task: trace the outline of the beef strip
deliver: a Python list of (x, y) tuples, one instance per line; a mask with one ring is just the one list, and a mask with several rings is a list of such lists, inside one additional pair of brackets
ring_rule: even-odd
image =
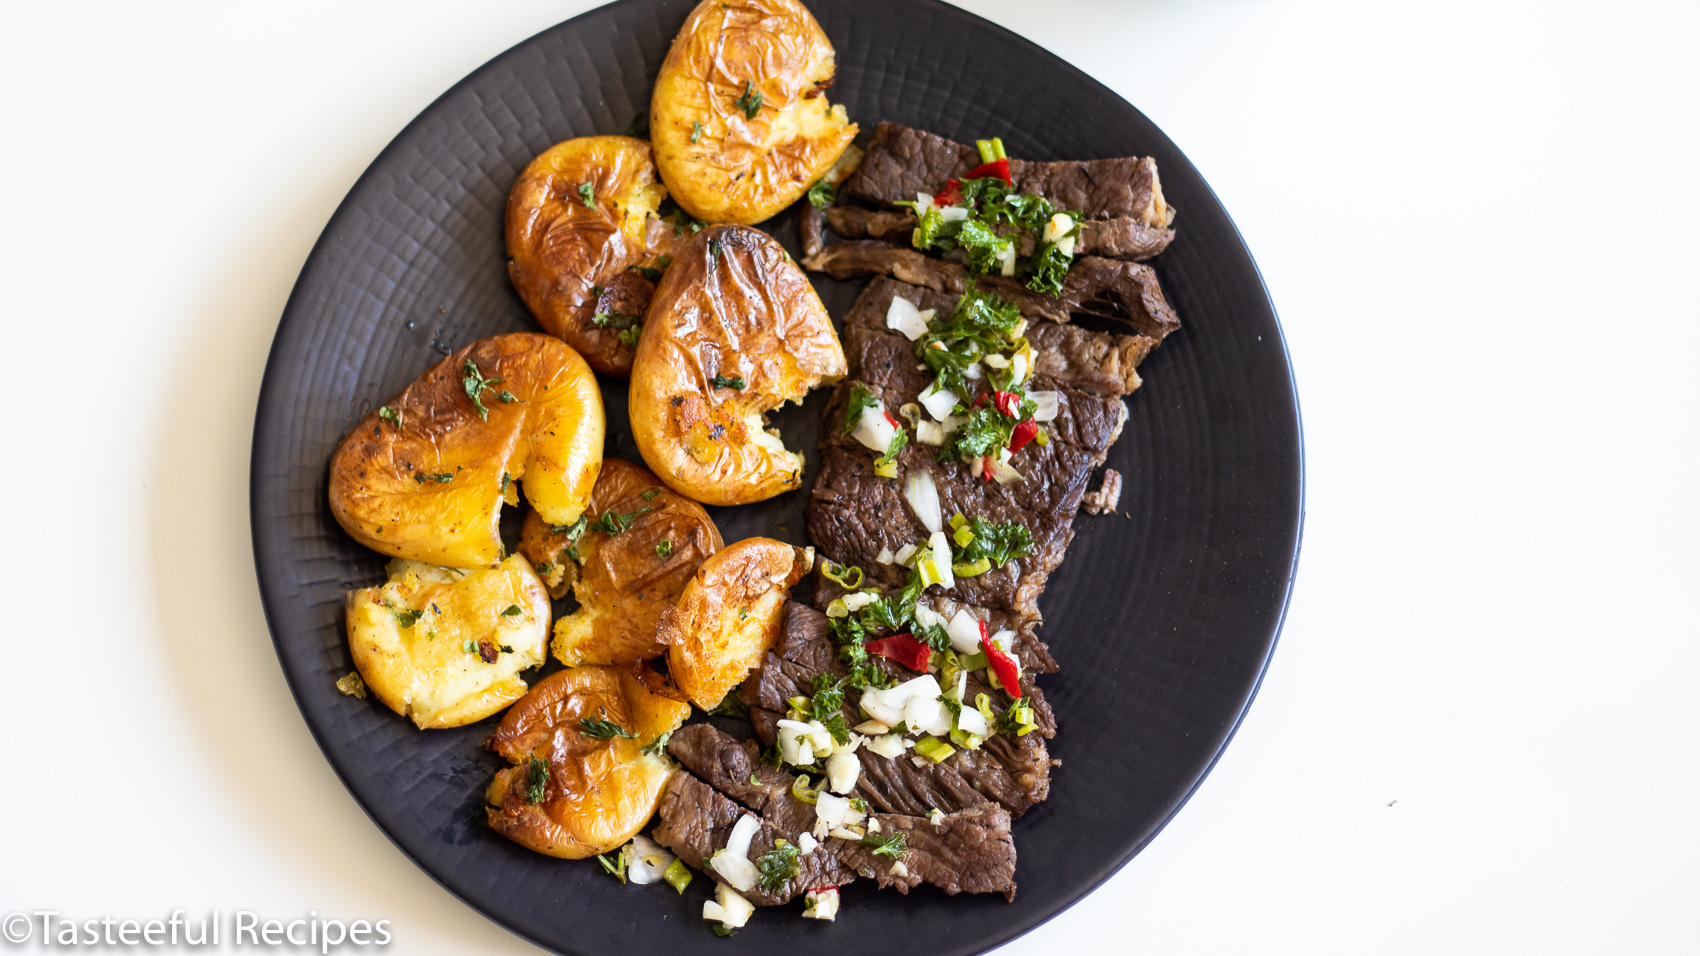
[[(1101, 465), (1126, 420), (1126, 409), (1119, 396), (1140, 381), (1132, 366), (1143, 345), (1136, 337), (1110, 335), (1040, 321), (1031, 324), (1027, 333), (1038, 357), (1032, 387), (1060, 393), (1059, 416), (1047, 424), (1048, 444), (1030, 443), (1013, 462), (1026, 480), (1005, 486), (975, 478), (961, 462), (937, 462), (937, 449), (913, 441), (897, 456), (901, 472), (923, 468), (932, 474), (944, 515), (959, 513), (993, 522), (1018, 522), (1029, 530), (1035, 545), (1029, 554), (1001, 568), (959, 581), (942, 596), (1035, 622), (1040, 618), (1036, 601), (1072, 539), (1072, 524), (1092, 471)], [(827, 406), (819, 476), (813, 489), (807, 518), (810, 536), (834, 560), (862, 567), (872, 582), (888, 588), (902, 585), (908, 571), (876, 560), (882, 549), (895, 553), (928, 533), (902, 497), (902, 482), (873, 474), (874, 456), (853, 439), (838, 434), (852, 381), (860, 381), (874, 390), (891, 410), (913, 402), (932, 377), (916, 363), (911, 342), (884, 327), (884, 317), (894, 295), (946, 314), (954, 307), (954, 297), (882, 279), (872, 282), (846, 316), (844, 339), (851, 372)]]
[(1105, 470), (1100, 487), (1096, 491), (1090, 492), (1083, 498), (1082, 509), (1090, 514), (1097, 515), (1114, 512), (1119, 502), (1123, 481), (1121, 474), (1113, 468)]
[[(1038, 162), (1010, 159), (1011, 178), (1017, 191), (1041, 195), (1063, 209), (1080, 211), (1085, 218), (1096, 220), (1127, 218), (1164, 230), (1173, 222), (1174, 209), (1164, 200), (1155, 161), (1147, 156), (1080, 161)], [(913, 201), (918, 193), (936, 194), (950, 178), (962, 178), (981, 162), (976, 148), (926, 132), (881, 121), (857, 172), (841, 185), (838, 194), (885, 206), (901, 201)]]
[(823, 227), (827, 216), (812, 203), (804, 203), (799, 220), (800, 248), (804, 257), (812, 256), (820, 252), (825, 243)]
[[(690, 772), (679, 772), (671, 778), (661, 794), (654, 840), (672, 851), (688, 865), (724, 883), (724, 879), (707, 864), (714, 852), (727, 846), (733, 826), (748, 811)], [(748, 891), (739, 891), (750, 903), (760, 906), (780, 905), (811, 889), (843, 885), (853, 881), (856, 873), (832, 853), (818, 851), (799, 855), (799, 871), (772, 892), (759, 885)], [(760, 828), (750, 843), (749, 858), (752, 862), (775, 849), (777, 839), (785, 839), (795, 845), (800, 834), (761, 817)]]
[[(948, 813), (969, 808), (990, 800), (1017, 816), (1048, 796), (1050, 759), (1043, 739), (1055, 733), (1054, 717), (1041, 692), (1025, 676), (1024, 691), (1032, 703), (1036, 720), (1050, 725), (1020, 737), (993, 735), (977, 750), (962, 749), (942, 763), (917, 766), (907, 754), (892, 760), (863, 749), (858, 751), (863, 770), (855, 792), (879, 811), (924, 815), (934, 808)], [(775, 738), (775, 725), (792, 697), (812, 695), (812, 678), (823, 673), (840, 679), (848, 673), (837, 655), (835, 642), (821, 612), (792, 603), (788, 609), (784, 636), (743, 686), (742, 699), (751, 709), (751, 719), (760, 738), (770, 746)], [(1010, 697), (971, 679), (968, 700), (985, 691), (999, 710), (1008, 704)], [(906, 668), (884, 659), (876, 660), (896, 682), (917, 676)], [(844, 710), (847, 727), (864, 721), (851, 693), (846, 695)]]
[[(1150, 340), (1146, 352), (1181, 325), (1165, 296), (1155, 272), (1149, 265), (1088, 255), (1077, 257), (1064, 280), (1062, 292), (1056, 296), (1030, 290), (1017, 278), (988, 275), (977, 278), (978, 286), (1016, 304), (1024, 316), (1065, 323), (1076, 312), (1123, 321)], [(803, 266), (841, 280), (870, 275), (885, 275), (913, 285), (958, 295), (968, 286), (968, 273), (963, 265), (926, 255), (914, 249), (874, 240), (854, 239), (831, 244), (803, 259)]]
[[(1152, 258), (1165, 250), (1175, 236), (1172, 230), (1153, 227), (1135, 219), (1118, 218), (1106, 220), (1082, 220), (1075, 248), (1077, 254), (1140, 261)], [(871, 209), (859, 206), (835, 206), (825, 212), (826, 221), (840, 236), (851, 239), (868, 238), (882, 239), (901, 244), (909, 243), (917, 221), (915, 214), (908, 210)], [(1032, 232), (1001, 226), (997, 231), (1005, 235), (1019, 233), (1019, 255), (1030, 256), (1036, 244)], [(805, 237), (805, 256), (814, 255), (821, 246), (810, 247)], [(819, 223), (811, 226), (819, 242)]]
[[(1008, 812), (982, 801), (970, 808), (947, 814), (935, 825), (924, 815), (875, 813), (882, 833), (902, 832), (910, 849), (901, 857), (902, 867), (853, 841), (829, 837), (817, 851), (800, 857), (835, 856), (839, 869), (817, 864), (818, 874), (844, 878), (837, 884), (815, 883), (811, 887), (849, 883), (855, 873), (874, 880), (882, 888), (892, 887), (904, 892), (926, 881), (953, 895), (960, 892), (998, 892), (1013, 899), (1015, 854)], [(760, 760), (752, 743), (739, 741), (707, 724), (684, 727), (671, 738), (668, 751), (692, 773), (733, 801), (759, 813), (764, 822), (796, 836), (813, 828), (815, 808), (796, 797), (791, 789), (797, 778)], [(675, 802), (670, 811), (681, 814), (685, 809)]]

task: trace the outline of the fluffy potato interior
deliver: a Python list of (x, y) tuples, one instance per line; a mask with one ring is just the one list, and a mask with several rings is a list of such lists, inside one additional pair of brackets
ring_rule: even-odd
[(714, 708), (731, 689), (746, 678), (779, 637), (789, 590), (813, 565), (813, 548), (798, 548), (769, 538), (750, 538), (728, 546), (703, 563), (674, 606), (662, 614), (660, 635), (668, 650), (669, 672), (680, 690), (704, 710)]
[(800, 402), (813, 387), (843, 378), (847, 362), (830, 318), (806, 277), (778, 244), (757, 230), (739, 226), (714, 226), (703, 231), (683, 248), (657, 289), (634, 364), (630, 401), (633, 436), (646, 462), (671, 488), (707, 504), (732, 505), (762, 500), (798, 486), (803, 470), (803, 455), (786, 448), (781, 438), (765, 424), (765, 413), (788, 401)]
[(594, 374), (575, 350), (555, 338), (535, 333), (517, 333), (478, 340), (443, 359), (389, 402), (364, 418), (344, 439), (332, 459), (329, 496), (334, 517), (360, 543), (393, 556), (457, 568), (492, 567), (504, 557), (498, 518), (503, 502), (516, 502), (515, 481), (533, 506), (550, 524), (571, 524), (583, 511), (600, 468), (605, 429), (604, 408)]
[(597, 314), (642, 316), (653, 286), (630, 268), (657, 265), (659, 256), (670, 254), (677, 241), (671, 228), (651, 228), (651, 218), (668, 193), (657, 179), (648, 142), (620, 135), (575, 138), (558, 144), (538, 156), (523, 171), (510, 193), (505, 217), (510, 276), (516, 290), (545, 330), (574, 346), (599, 373), (628, 375), (635, 346), (620, 337), (622, 321), (598, 326), (593, 320)]
[(823, 93), (835, 75), (835, 53), (828, 39), (808, 10), (796, 0), (705, 0), (691, 14), (674, 41), (658, 75), (652, 102), (651, 133), (657, 166), (673, 197), (688, 212), (706, 221), (751, 224), (765, 220), (793, 202), (830, 167), (857, 134), (842, 106), (831, 105)]
[(488, 743), (491, 749), (516, 765), (500, 772), (487, 791), (489, 823), (496, 831), (536, 851), (561, 858), (581, 858), (611, 850), (627, 842), (653, 816), (661, 791), (675, 769), (664, 753), (644, 754), (643, 749), (681, 724), (691, 711), (689, 705), (649, 693), (632, 668), (585, 666), (561, 671), (542, 681), (506, 714)]
[(515, 554), (495, 569), (455, 571), (400, 559), (390, 562), (388, 582), (379, 587), (349, 591), (345, 600), (348, 636), (354, 662), (366, 685), (385, 705), (414, 721), (422, 729), (459, 726), (489, 716), (525, 694), (527, 686), (518, 673), (543, 663), (551, 611), (547, 591), (524, 557)]
[(660, 656), (665, 650), (657, 638), (660, 614), (673, 604), (702, 561), (722, 547), (721, 536), (702, 506), (666, 488), (650, 470), (621, 460), (606, 459), (593, 493), (585, 527), (555, 531), (533, 515), (528, 517), (521, 541), (522, 552), (534, 559), (570, 566), (579, 610), (555, 623), (554, 655), (566, 665), (628, 663)]

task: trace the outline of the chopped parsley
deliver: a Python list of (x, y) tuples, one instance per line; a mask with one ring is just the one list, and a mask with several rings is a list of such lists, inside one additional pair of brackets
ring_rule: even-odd
[(581, 536), (588, 526), (588, 519), (582, 513), (574, 522), (568, 525), (549, 525), (550, 531), (555, 534), (563, 534), (570, 540), (575, 541)]
[(407, 629), (412, 628), (425, 613), (423, 609), (417, 610), (396, 610), (392, 609), (392, 613), (397, 620), (401, 628)]
[(711, 239), (708, 243), (708, 251), (710, 255), (711, 264), (717, 263), (720, 257), (722, 250), (722, 243), (717, 239)]
[(871, 850), (873, 854), (894, 861), (900, 859), (908, 849), (905, 835), (900, 830), (885, 835), (869, 833), (862, 838), (860, 845)]
[(972, 287), (960, 297), (950, 316), (934, 318), (925, 334), (914, 345), (916, 357), (934, 373), (940, 386), (965, 400), (979, 390), (978, 383), (968, 377), (969, 369), (988, 355), (1011, 350), (1019, 351), (1026, 343), (1017, 333), (1023, 322), (1019, 309), (1013, 304), (991, 293)]
[(943, 461), (959, 459), (965, 461), (984, 456), (993, 455), (1010, 444), (1016, 426), (1033, 415), (1037, 408), (1035, 401), (1024, 398), (1018, 408), (1019, 416), (1012, 418), (1006, 415), (991, 402), (973, 409), (963, 423), (949, 435), (940, 447), (939, 460)]
[(544, 800), (548, 781), (550, 776), (550, 768), (547, 761), (532, 754), (529, 758), (529, 778), (526, 794), (527, 803), (531, 805), (538, 805)]
[(588, 208), (597, 209), (597, 203), (594, 193), (594, 184), (587, 182), (577, 187), (576, 191), (582, 203)]
[(617, 737), (629, 739), (636, 739), (636, 735), (628, 732), (618, 724), (604, 718), (584, 718), (580, 720), (580, 733), (585, 736), (601, 740), (611, 739)]
[[(488, 411), (482, 400), (483, 391), (497, 391), (494, 386), (502, 382), (501, 377), (489, 378), (484, 376), (474, 361), (468, 358), (463, 365), (463, 387), (466, 394), (472, 401), (481, 419), (487, 421)], [(506, 404), (519, 400), (506, 390), (500, 390), (497, 397)]]
[(511, 604), (501, 612), (501, 616), (506, 617), (514, 616), (523, 613), (521, 608), (516, 604)]
[[(1081, 212), (1060, 210), (1045, 197), (1017, 192), (1002, 177), (994, 175), (948, 183), (939, 195), (940, 200), (950, 193), (955, 205), (969, 210), (968, 218), (946, 222), (938, 205), (921, 215), (911, 241), (917, 249), (943, 251), (962, 250), (970, 274), (1001, 273), (1004, 263), (1013, 260), (1014, 274), (1025, 278), (1027, 288), (1057, 296), (1072, 260), (1052, 241), (1044, 241), (1044, 232), (1055, 216), (1062, 212), (1073, 220), (1073, 226), (1059, 239), (1078, 235)], [(1032, 233), (1034, 253), (1024, 258), (1016, 255), (1016, 245), (1022, 233)]]
[(380, 407), (377, 413), (379, 418), (384, 421), (399, 429), (401, 423), (399, 413), (390, 407), (386, 405)]
[(660, 556), (665, 557), (670, 556), (673, 550), (672, 544), (670, 540), (664, 540), (655, 546), (656, 553)]
[(453, 479), (452, 473), (427, 473), (419, 472), (413, 476), (415, 481), (422, 484), (428, 481), (439, 483), (450, 483)]
[(769, 894), (776, 893), (800, 871), (799, 849), (787, 839), (779, 838), (775, 840), (774, 849), (756, 859), (755, 863), (760, 876), (760, 887)]
[(662, 489), (658, 487), (648, 489), (641, 493), (640, 497), (647, 502), (652, 500), (660, 493)]
[(737, 687), (733, 687), (725, 696), (709, 713), (714, 716), (719, 716), (737, 718), (747, 718), (749, 714), (749, 709), (742, 701)]
[(727, 377), (717, 374), (711, 379), (711, 386), (715, 388), (726, 388), (736, 390), (743, 390), (747, 384), (746, 380), (740, 376)]
[(665, 753), (672, 731), (668, 731), (663, 733), (653, 741), (640, 749), (640, 754), (647, 756), (655, 756)]
[(966, 525), (975, 537), (957, 553), (956, 560), (965, 563), (971, 563), (983, 558), (990, 562), (992, 568), (1000, 568), (1029, 553), (1033, 547), (1033, 539), (1028, 529), (1019, 523), (989, 523), (977, 516), (967, 519)]
[(752, 81), (746, 80), (743, 94), (734, 100), (734, 105), (743, 111), (747, 119), (754, 119), (758, 114), (763, 101), (763, 92), (754, 88)]
[(622, 344), (635, 347), (642, 333), (642, 316), (614, 311), (593, 314), (592, 323), (599, 327), (617, 329), (617, 339)]
[(594, 521), (589, 524), (592, 529), (601, 531), (611, 536), (620, 534), (630, 529), (637, 517), (652, 510), (652, 506), (647, 506), (636, 511), (628, 513), (621, 513), (613, 511), (605, 511)]
[(877, 394), (868, 386), (860, 381), (854, 381), (852, 385), (840, 434), (845, 437), (855, 430), (864, 409), (881, 407), (882, 403)]
[(690, 137), (690, 142), (694, 144), (699, 142), (703, 133), (703, 124), (699, 121), (693, 120), (693, 128)]
[(832, 205), (836, 200), (836, 187), (822, 179), (813, 184), (806, 193), (807, 200), (816, 208), (824, 209)]

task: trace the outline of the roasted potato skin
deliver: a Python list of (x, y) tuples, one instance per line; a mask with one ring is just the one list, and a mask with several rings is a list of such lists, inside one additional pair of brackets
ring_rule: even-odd
[[(387, 706), (424, 729), (455, 727), (488, 717), (527, 693), (519, 672), (544, 663), (551, 608), (544, 586), (524, 557), (515, 554), (495, 569), (454, 572), (403, 560), (391, 561), (389, 581), (383, 586), (349, 591), (344, 602), (351, 656), (368, 690)], [(464, 649), (469, 640), (475, 650)]]
[[(347, 434), (331, 459), (329, 497), (333, 517), (360, 543), (386, 554), (454, 568), (494, 567), (505, 556), (498, 529), (502, 503), (517, 503), (512, 482), (519, 481), (533, 507), (550, 523), (571, 524), (586, 507), (600, 467), (606, 426), (601, 394), (593, 373), (577, 352), (556, 338), (536, 333), (517, 333), (478, 340), (443, 359), (384, 406), (367, 415)], [(465, 387), (465, 365), (470, 360), (487, 380), (501, 379), (480, 393), (488, 417), (481, 417)], [(385, 408), (399, 417), (399, 425), (380, 416)]]
[(680, 690), (698, 706), (706, 710), (716, 707), (730, 690), (746, 678), (780, 636), (789, 590), (813, 567), (813, 548), (800, 548), (768, 538), (751, 538), (729, 545), (701, 565), (674, 607), (662, 613), (660, 637), (668, 646), (669, 673)]
[[(657, 265), (659, 256), (669, 254), (676, 243), (674, 229), (652, 216), (668, 193), (657, 177), (648, 142), (624, 136), (581, 137), (560, 143), (536, 157), (521, 173), (509, 195), (505, 216), (509, 275), (514, 287), (543, 328), (575, 348), (598, 373), (627, 377), (636, 346), (621, 342), (618, 328), (593, 323), (596, 313), (643, 315), (654, 286), (631, 268)], [(588, 205), (579, 191), (584, 185), (592, 186), (592, 201)]]
[[(629, 406), (634, 438), (646, 463), (670, 488), (706, 504), (729, 506), (763, 500), (800, 486), (804, 459), (766, 431), (760, 416), (787, 401), (801, 402), (813, 387), (842, 379), (847, 367), (844, 352), (825, 308), (802, 271), (773, 239), (756, 230), (740, 226), (711, 226), (685, 245), (660, 283), (649, 310), (634, 364)], [(723, 384), (730, 379), (743, 379), (742, 390)]]
[[(666, 651), (656, 637), (662, 611), (674, 603), (701, 563), (723, 546), (720, 533), (701, 505), (667, 488), (647, 468), (616, 459), (605, 459), (586, 514), (593, 518), (611, 513), (630, 517), (631, 525), (617, 535), (589, 526), (574, 541), (569, 533), (554, 531), (533, 514), (528, 516), (521, 543), (523, 553), (573, 565), (578, 611), (556, 622), (553, 653), (565, 665), (629, 663), (659, 657)], [(577, 550), (579, 562), (566, 553), (568, 546)]]
[[(690, 15), (672, 45), (658, 75), (652, 99), (651, 132), (656, 164), (675, 202), (704, 221), (751, 224), (765, 220), (797, 200), (827, 170), (855, 137), (858, 127), (823, 94), (835, 75), (835, 54), (830, 42), (808, 10), (796, 0), (704, 0)], [(762, 98), (752, 117), (746, 107), (746, 85)]]
[[(516, 766), (500, 771), (487, 792), (487, 817), (493, 829), (529, 848), (558, 858), (579, 859), (618, 848), (649, 822), (674, 767), (665, 755), (644, 755), (642, 749), (681, 724), (690, 712), (689, 704), (654, 695), (645, 688), (634, 668), (586, 666), (560, 671), (543, 680), (506, 714), (487, 745)], [(583, 734), (582, 719), (609, 720), (635, 737), (599, 739)], [(547, 762), (549, 771), (541, 802), (528, 801), (531, 757)]]

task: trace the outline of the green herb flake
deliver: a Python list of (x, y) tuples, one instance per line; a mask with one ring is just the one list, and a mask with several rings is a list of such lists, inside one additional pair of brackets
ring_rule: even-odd
[(664, 754), (671, 735), (672, 731), (668, 731), (663, 733), (653, 741), (640, 749), (641, 754), (647, 756), (654, 756)]
[(760, 876), (760, 884), (763, 891), (771, 894), (779, 892), (800, 870), (799, 849), (788, 840), (780, 838), (775, 840), (774, 849), (756, 859), (755, 863)]
[(672, 544), (670, 540), (664, 540), (655, 546), (656, 553), (660, 556), (665, 557), (670, 556), (673, 550)]
[(866, 834), (860, 842), (861, 846), (870, 849), (875, 855), (895, 861), (901, 858), (908, 849), (905, 835), (900, 831), (882, 835), (871, 833)]
[(576, 191), (582, 203), (588, 208), (597, 209), (597, 203), (594, 193), (594, 184), (587, 182), (577, 187)]
[(660, 493), (662, 489), (658, 487), (656, 488), (651, 488), (641, 493), (640, 497), (647, 502), (652, 500)]
[(868, 386), (859, 380), (852, 383), (841, 430), (841, 436), (847, 436), (856, 429), (864, 409), (882, 407), (882, 402), (876, 393)]
[(453, 481), (453, 475), (450, 473), (427, 473), (419, 472), (413, 476), (415, 481), (422, 484), (428, 481), (438, 483), (449, 483)]
[(643, 514), (653, 510), (653, 506), (646, 506), (636, 511), (628, 513), (621, 513), (613, 511), (605, 511), (594, 521), (589, 524), (592, 529), (601, 531), (611, 536), (620, 534), (630, 529), (637, 518)]
[(423, 615), (424, 610), (396, 610), (392, 609), (392, 613), (395, 617), (402, 628), (407, 629), (412, 628)]
[(693, 120), (693, 128), (690, 137), (690, 142), (694, 144), (700, 142), (703, 132), (703, 126), (701, 122)]
[(401, 424), (399, 412), (386, 405), (380, 407), (377, 413), (379, 418), (384, 421), (399, 429)]
[(550, 769), (547, 761), (532, 754), (529, 758), (529, 778), (526, 794), (526, 800), (529, 805), (536, 805), (541, 803), (545, 797), (547, 784), (550, 776)]
[(759, 113), (763, 100), (763, 95), (761, 91), (753, 87), (753, 81), (747, 80), (743, 94), (734, 100), (734, 105), (743, 111), (747, 119), (754, 119)]
[(637, 271), (647, 280), (653, 283), (659, 282), (663, 274), (662, 270), (654, 268), (642, 266), (631, 266), (630, 269)]
[(580, 720), (580, 733), (585, 736), (600, 740), (606, 740), (618, 737), (628, 739), (636, 739), (636, 735), (628, 732), (618, 724), (601, 717), (595, 718), (584, 718)]
[[(482, 400), (483, 391), (496, 391), (494, 386), (502, 382), (501, 378), (486, 378), (472, 359), (467, 359), (463, 366), (463, 389), (474, 405), (481, 419), (487, 421), (488, 411)], [(511, 395), (503, 401), (515, 401)], [(510, 394), (503, 390), (502, 395)]]
[(740, 376), (725, 377), (721, 375), (717, 374), (711, 379), (711, 385), (715, 388), (725, 388), (735, 390), (743, 390), (747, 384), (746, 380)]
[(511, 604), (501, 612), (501, 616), (506, 617), (515, 616), (523, 613), (521, 608), (516, 604)]
[(824, 209), (832, 205), (836, 200), (836, 187), (822, 179), (813, 184), (806, 193), (807, 200), (815, 207), (819, 209)]
[(616, 878), (623, 884), (627, 882), (626, 875), (627, 862), (625, 853), (623, 848), (614, 852), (612, 861), (604, 854), (597, 855), (598, 862), (607, 873)]

